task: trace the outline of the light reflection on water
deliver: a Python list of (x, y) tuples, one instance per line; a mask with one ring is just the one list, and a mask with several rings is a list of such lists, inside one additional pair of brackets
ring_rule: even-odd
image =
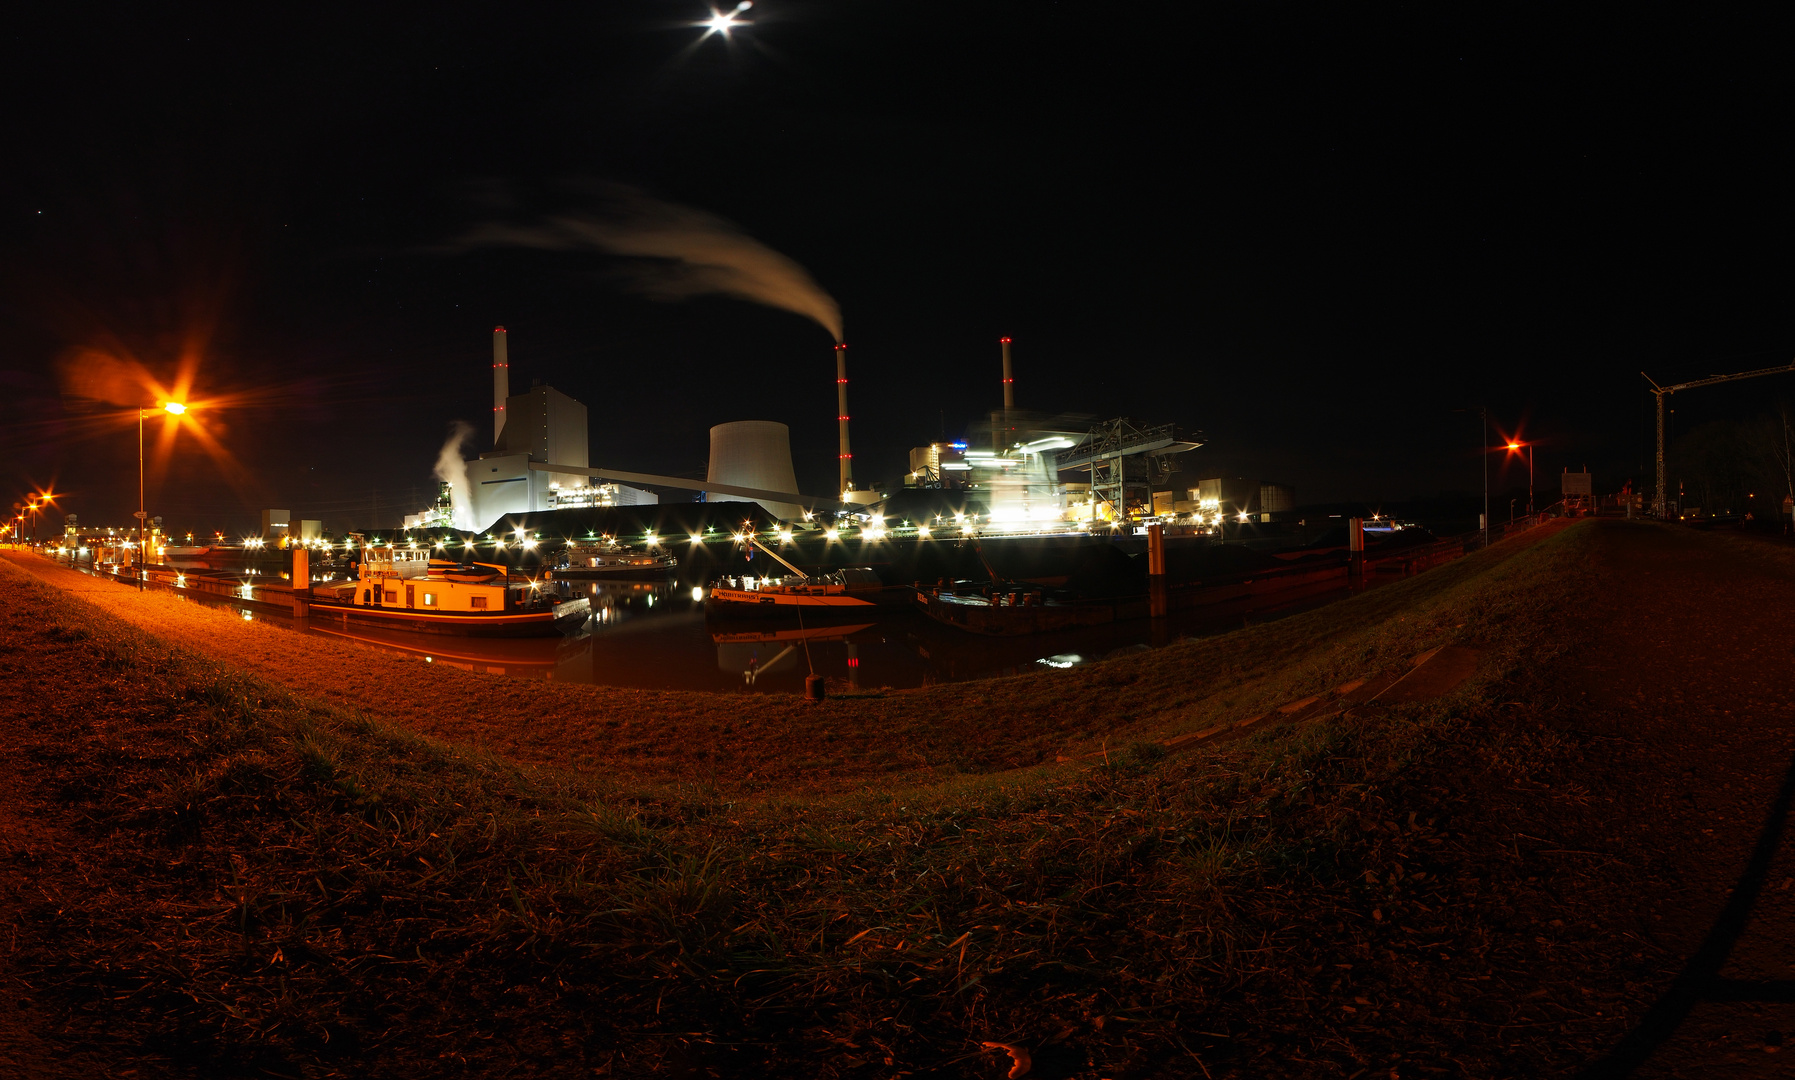
[(1110, 656), (1216, 634), (1316, 607), (1347, 595), (1345, 588), (1329, 587), (1250, 610), (1238, 607), (1177, 614), (1163, 621), (1141, 620), (1015, 639), (984, 638), (937, 624), (917, 612), (893, 608), (821, 624), (809, 615), (803, 621), (705, 620), (701, 590), (679, 582), (555, 582), (563, 595), (587, 594), (594, 614), (577, 633), (558, 638), (498, 639), (407, 633), (352, 626), (327, 626), (322, 619), (298, 621), (267, 607), (245, 608), (232, 599), (262, 600), (260, 588), (248, 578), (232, 598), (187, 591), (195, 601), (227, 606), (247, 620), (264, 621), (359, 643), (426, 662), (502, 676), (660, 690), (802, 693), (805, 677), (813, 672), (829, 679), (832, 692), (916, 687), (1078, 667)]

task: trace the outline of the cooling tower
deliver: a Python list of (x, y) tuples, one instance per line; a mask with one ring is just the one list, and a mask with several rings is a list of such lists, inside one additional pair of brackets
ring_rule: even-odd
[[(786, 424), (768, 421), (741, 421), (717, 425), (710, 429), (711, 445), (707, 481), (768, 491), (798, 493)], [(801, 518), (803, 511), (799, 504), (756, 500), (770, 513), (784, 520)], [(707, 493), (707, 501), (743, 501), (737, 496)]]

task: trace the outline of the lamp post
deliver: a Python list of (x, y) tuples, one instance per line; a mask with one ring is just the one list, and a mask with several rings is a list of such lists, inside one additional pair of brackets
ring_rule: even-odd
[(1483, 460), (1484, 507), (1483, 516), (1483, 547), (1487, 549), (1490, 542), (1490, 524), (1489, 464), (1492, 448), (1489, 443), (1489, 423), (1486, 405), (1479, 408), (1483, 431), (1480, 446), (1481, 456)]
[(1529, 516), (1533, 515), (1535, 511), (1534, 498), (1534, 480), (1533, 443), (1529, 442), (1525, 443), (1510, 441), (1507, 447), (1511, 452), (1515, 452), (1524, 446), (1527, 450), (1527, 454), (1529, 466)]
[(1476, 413), (1480, 417), (1482, 424), (1482, 432), (1480, 442), (1480, 457), (1482, 461), (1484, 494), (1482, 521), (1482, 544), (1486, 549), (1489, 542), (1489, 478), (1488, 461), (1491, 448), (1488, 440), (1489, 426), (1486, 406), (1452, 409), (1458, 413)]
[[(144, 424), (148, 409), (140, 407), (138, 411), (139, 427), (139, 508), (135, 515), (139, 522), (139, 539), (136, 575), (140, 591), (145, 589), (144, 567), (147, 556), (147, 516), (144, 505)], [(161, 407), (166, 413), (178, 417), (186, 411), (186, 405), (178, 402), (164, 402)]]

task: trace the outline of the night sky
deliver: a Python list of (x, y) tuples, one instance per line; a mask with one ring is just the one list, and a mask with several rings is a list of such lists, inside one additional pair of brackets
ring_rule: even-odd
[[(246, 528), (267, 505), (340, 525), (394, 522), (433, 494), (432, 461), (458, 418), (490, 437), (490, 329), (508, 326), (514, 390), (539, 377), (589, 406), (594, 464), (701, 477), (712, 423), (755, 418), (789, 423), (800, 486), (827, 493), (835, 480), (831, 336), (800, 316), (724, 297), (658, 302), (630, 288), (632, 266), (600, 252), (458, 246), (474, 230), (592, 213), (615, 185), (720, 216), (799, 263), (840, 303), (850, 347), (856, 474), (861, 483), (900, 475), (907, 447), (961, 432), (1000, 401), (998, 337), (1012, 335), (1022, 407), (1178, 424), (1211, 440), (1186, 466), (1295, 484), (1300, 502), (1401, 499), (1479, 484), (1476, 405), (1537, 441), (1541, 477), (1588, 463), (1604, 491), (1649, 474), (1649, 402), (1639, 370), (1668, 382), (1792, 360), (1790, 82), (1782, 25), (1711, 22), (1689, 6), (1572, 24), (1551, 8), (1254, 4), (758, 2), (733, 37), (700, 39), (704, 4), (668, 2), (429, 6), (193, 12), (44, 5), (10, 14), (0, 63), (6, 166), (0, 173), (0, 463), (11, 497), (52, 483), (83, 523), (124, 522), (135, 507), (135, 413), (70, 393), (71, 356), (131, 359), (165, 381), (188, 354), (225, 464), (185, 435), (151, 485), (150, 509), (176, 528)], [(1795, 398), (1795, 375), (1679, 399), (1678, 427)]]

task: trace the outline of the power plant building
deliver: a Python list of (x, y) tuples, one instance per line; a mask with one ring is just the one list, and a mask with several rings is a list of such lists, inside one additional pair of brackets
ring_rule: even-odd
[(1177, 512), (1193, 512), (1207, 519), (1232, 522), (1270, 520), (1272, 514), (1292, 511), (1295, 507), (1295, 488), (1289, 485), (1236, 477), (1213, 477), (1199, 480), (1197, 487), (1188, 490), (1190, 501), (1176, 503)]
[(281, 509), (265, 509), (261, 515), (260, 537), (271, 544), (288, 535), (292, 522), (290, 510)]
[(1261, 514), (1266, 515), (1294, 511), (1296, 507), (1295, 490), (1292, 485), (1262, 481), (1260, 487), (1259, 507)]
[(476, 530), (486, 530), (501, 518), (579, 506), (643, 505), (659, 502), (652, 492), (607, 482), (590, 475), (587, 406), (548, 385), (536, 385), (521, 394), (509, 394), (508, 342), (504, 327), (495, 328), (493, 350), (495, 438), (493, 449), (465, 462), (468, 488), (473, 504), (467, 518)]

